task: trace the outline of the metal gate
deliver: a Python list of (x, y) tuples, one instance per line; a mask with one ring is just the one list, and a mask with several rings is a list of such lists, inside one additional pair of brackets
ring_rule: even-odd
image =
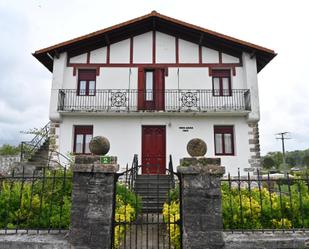
[[(139, 165), (137, 156), (135, 154), (131, 168), (127, 168), (125, 172), (118, 174), (118, 178), (115, 183), (116, 191), (114, 206), (114, 220), (113, 233), (114, 238), (112, 248), (115, 249), (123, 249), (127, 248), (134, 249), (181, 249), (182, 222), (181, 215), (180, 180), (177, 174), (173, 170), (172, 157), (169, 158), (169, 165), (164, 174), (154, 174), (153, 169), (154, 165)], [(151, 173), (147, 172), (147, 168), (151, 168)], [(140, 174), (142, 166), (144, 174)], [(160, 169), (158, 163), (158, 173)]]

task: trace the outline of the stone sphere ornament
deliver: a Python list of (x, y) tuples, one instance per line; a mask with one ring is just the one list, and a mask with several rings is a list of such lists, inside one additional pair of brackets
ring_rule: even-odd
[(90, 152), (96, 155), (105, 155), (109, 152), (110, 148), (110, 144), (108, 139), (105, 137), (101, 136), (97, 136), (92, 138), (89, 144)]
[(201, 157), (205, 155), (207, 151), (207, 146), (205, 142), (201, 139), (197, 138), (194, 138), (189, 141), (187, 145), (187, 152), (188, 152), (190, 156), (195, 157)]

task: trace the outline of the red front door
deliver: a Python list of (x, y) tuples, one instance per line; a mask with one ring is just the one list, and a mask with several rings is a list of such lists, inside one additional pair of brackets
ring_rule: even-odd
[(165, 174), (166, 166), (166, 150), (165, 146), (166, 142), (166, 135), (165, 126), (142, 126), (142, 174)]

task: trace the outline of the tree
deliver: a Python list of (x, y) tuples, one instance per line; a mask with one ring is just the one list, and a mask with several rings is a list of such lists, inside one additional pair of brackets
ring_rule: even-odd
[(309, 167), (309, 155), (305, 155), (303, 158), (303, 164), (308, 167)]
[(18, 146), (14, 146), (7, 144), (5, 144), (0, 147), (0, 155), (7, 156), (12, 155), (16, 155), (20, 153), (20, 147)]
[(283, 156), (281, 152), (270, 152), (265, 156), (267, 156), (271, 157), (274, 161), (275, 165), (274, 165), (278, 170), (280, 166), (283, 162)]
[(289, 155), (288, 157), (287, 155), (286, 162), (291, 168), (296, 166), (296, 159), (293, 157)]
[(272, 157), (268, 156), (265, 156), (263, 159), (263, 160), (262, 164), (263, 168), (267, 169), (271, 169), (274, 165), (275, 167), (275, 162)]

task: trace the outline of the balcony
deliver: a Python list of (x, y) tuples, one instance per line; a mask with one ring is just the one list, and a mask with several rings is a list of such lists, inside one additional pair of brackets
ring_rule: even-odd
[(58, 111), (61, 112), (154, 112), (158, 111), (165, 112), (248, 112), (251, 110), (250, 101), (250, 91), (246, 89), (235, 89), (225, 92), (217, 93), (210, 89), (167, 89), (163, 91), (140, 91), (136, 89), (97, 89), (90, 95), (83, 95), (75, 89), (60, 89), (58, 96)]

